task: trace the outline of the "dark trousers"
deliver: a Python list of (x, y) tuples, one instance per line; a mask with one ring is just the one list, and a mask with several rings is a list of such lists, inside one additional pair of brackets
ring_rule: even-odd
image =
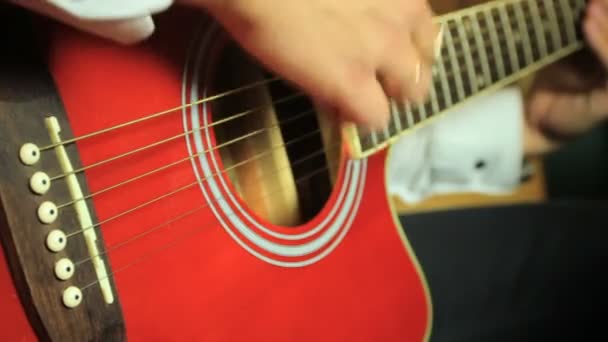
[(608, 280), (608, 202), (557, 202), (544, 205), (525, 205), (510, 207), (449, 211), (405, 216), (401, 218), (407, 235), (426, 274), (433, 300), (434, 323), (431, 341), (601, 341), (608, 340), (605, 327), (608, 323)]

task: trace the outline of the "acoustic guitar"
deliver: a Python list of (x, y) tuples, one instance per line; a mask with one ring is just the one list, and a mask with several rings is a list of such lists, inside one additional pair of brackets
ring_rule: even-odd
[(383, 132), (366, 132), (353, 125), (339, 126), (303, 93), (256, 63), (207, 15), (177, 8), (157, 17), (157, 32), (150, 40), (135, 46), (120, 46), (4, 4), (0, 21), (3, 50), (0, 54), (0, 230), (3, 250), (0, 254), (0, 341), (9, 341), (293, 341), (428, 341), (432, 330), (432, 296), (417, 258), (386, 197), (385, 172), (392, 142), (476, 96), (495, 90), (585, 47), (578, 28), (586, 3), (581, 0), (506, 0), (487, 3), (437, 17), (442, 26), (442, 46), (434, 69), (430, 99), (420, 105), (392, 103), (390, 124)]

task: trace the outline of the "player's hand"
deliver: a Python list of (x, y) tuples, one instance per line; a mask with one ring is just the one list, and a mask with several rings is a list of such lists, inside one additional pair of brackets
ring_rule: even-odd
[(341, 117), (372, 129), (380, 129), (388, 121), (389, 107), (387, 96), (402, 100), (420, 101), (426, 98), (431, 80), (430, 70), (434, 57), (434, 47), (438, 29), (432, 20), (432, 11), (425, 0), (181, 0), (191, 4), (206, 7), (246, 51), (259, 60), (267, 67), (298, 86), (319, 104), (334, 111)]

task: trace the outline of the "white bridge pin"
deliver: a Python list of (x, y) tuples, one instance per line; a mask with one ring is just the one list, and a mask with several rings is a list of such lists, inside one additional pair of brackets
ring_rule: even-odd
[(47, 235), (46, 244), (47, 248), (53, 252), (59, 252), (61, 251), (66, 247), (67, 243), (67, 237), (63, 231), (59, 230), (53, 230)]
[(75, 271), (75, 267), (73, 263), (70, 259), (64, 258), (63, 258), (56, 262), (54, 272), (55, 270), (55, 275), (61, 280), (65, 280), (70, 279), (73, 275)]
[(57, 218), (58, 216), (58, 210), (57, 206), (53, 203), (49, 201), (45, 201), (47, 202), (44, 202), (39, 206), (37, 214), (39, 219), (42, 223), (49, 224), (53, 223)]
[(39, 171), (34, 173), (30, 179), (30, 187), (33, 192), (39, 195), (43, 195), (47, 193), (51, 185), (51, 181), (49, 176), (43, 172)]
[(66, 288), (63, 293), (62, 300), (65, 306), (69, 308), (74, 308), (78, 306), (82, 301), (82, 293), (80, 289), (74, 286), (69, 286), (71, 287)]
[(39, 161), (40, 157), (40, 149), (35, 144), (31, 143), (25, 143), (21, 148), (19, 154), (21, 162), (26, 165), (30, 166), (35, 164)]

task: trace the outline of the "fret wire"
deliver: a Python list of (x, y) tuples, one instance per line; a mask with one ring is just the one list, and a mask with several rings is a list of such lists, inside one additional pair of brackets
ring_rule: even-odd
[(442, 111), (449, 107), (445, 93), (443, 90), (443, 84), (440, 79), (436, 79), (434, 82), (435, 86), (435, 92), (437, 100), (438, 107), (440, 111)]
[(487, 47), (483, 40), (481, 29), (478, 18), (476, 14), (472, 20), (472, 23), (474, 32), (474, 36), (478, 51), (483, 72), (484, 78), (484, 87), (489, 86), (493, 81), (489, 63), (488, 56), (486, 51)]
[(440, 111), (441, 109), (438, 101), (438, 97), (436, 92), (434, 80), (433, 82), (432, 80), (429, 91), (430, 102), (432, 106), (432, 113), (436, 113)]
[(416, 123), (413, 116), (411, 106), (412, 105), (408, 102), (406, 102), (405, 105), (405, 110), (406, 118), (408, 125), (408, 127), (413, 127)]
[(377, 133), (374, 131), (369, 134), (371, 139), (372, 144), (375, 146), (377, 146), (379, 142), (378, 139)]
[[(499, 41), (498, 42), (501, 46), (503, 53), (504, 58), (503, 59), (505, 67), (505, 76), (511, 75), (512, 73), (517, 71), (516, 68), (516, 64), (513, 63), (513, 54), (516, 46), (511, 47), (509, 43), (511, 38), (513, 39), (513, 35), (508, 33), (511, 32), (506, 28), (504, 26), (501, 19), (501, 15), (497, 7), (496, 9), (496, 15), (492, 14), (493, 18), (497, 24), (497, 28), (496, 32), (498, 36)], [(514, 59), (518, 60), (518, 55), (516, 55)], [(514, 44), (513, 41), (510, 42)]]
[(552, 32), (552, 36), (554, 48), (552, 50), (556, 51), (562, 48), (561, 36), (561, 32), (558, 27), (558, 23), (556, 10), (553, 3), (553, 0), (543, 0), (543, 2), (549, 18), (551, 27), (549, 31)]
[(468, 37), (465, 31), (465, 27), (468, 25), (464, 21), (464, 16), (459, 18), (455, 22), (457, 26), (457, 30), (461, 40), (462, 49), (463, 49), (465, 57), (466, 69), (468, 76), (472, 93), (477, 93), (479, 90), (477, 79), (477, 76), (475, 71), (474, 64), (472, 58), (472, 54), (470, 46)]
[(390, 125), (392, 120), (389, 119), (389, 121), (385, 128), (384, 128), (382, 133), (383, 133), (384, 136), (382, 137), (384, 142), (390, 139), (392, 135), (391, 134), (389, 130)]
[[(451, 107), (453, 104), (453, 100), (451, 96), (451, 91), (450, 86), (447, 79), (447, 74), (445, 68), (443, 55), (435, 64), (433, 68), (433, 75), (437, 77), (440, 81), (442, 88), (442, 92), (446, 101), (446, 107)], [(443, 32), (443, 28), (442, 30), (441, 32)]]
[(570, 0), (569, 3), (569, 7), (573, 13), (576, 12), (577, 12), (580, 1), (576, 0)]
[(570, 24), (568, 20), (569, 18), (568, 14), (560, 4), (561, 3), (556, 3), (554, 7), (556, 12), (557, 14), (558, 12), (558, 17), (562, 19), (560, 23), (558, 23), (559, 27), (560, 35), (562, 38), (562, 46), (566, 46), (570, 44), (576, 40), (571, 40), (568, 38), (570, 34), (568, 32), (568, 27)]
[[(539, 33), (536, 29), (536, 26), (533, 19), (527, 22), (529, 30), (533, 33), (530, 40), (530, 47), (532, 51), (532, 55), (534, 56), (536, 62), (543, 59), (543, 56), (538, 43), (538, 37)], [(529, 18), (533, 16), (528, 2), (529, 0), (522, 2), (522, 10), (524, 17)]]
[(533, 63), (534, 59), (532, 52), (530, 37), (530, 33), (527, 26), (521, 6), (521, 2), (517, 1), (519, 2), (514, 3), (513, 6), (515, 14), (517, 26), (518, 26), (518, 35), (520, 42), (523, 41), (523, 47), (525, 59), (525, 65), (529, 65)]
[(384, 138), (383, 136), (383, 141), (386, 141), (390, 139), (391, 135), (389, 131), (389, 127), (390, 127), (392, 121), (390, 115), (390, 108), (389, 110), (389, 118), (388, 125), (384, 128), (382, 134), (383, 132)]
[(539, 33), (532, 17), (532, 12), (530, 8), (529, 0), (524, 0), (521, 3), (522, 16), (523, 15), (526, 23), (526, 27), (528, 31), (530, 36), (528, 40), (531, 48), (534, 61), (540, 60), (544, 57), (540, 51), (540, 48), (538, 42), (538, 37)]
[(519, 64), (513, 33), (511, 29), (510, 21), (508, 19), (506, 11), (506, 4), (502, 4), (497, 7), (498, 13), (503, 26), (505, 31), (505, 35), (507, 43), (511, 65), (511, 72), (516, 72), (520, 69)]
[(498, 68), (498, 74), (500, 79), (504, 79), (506, 75), (504, 61), (502, 57), (502, 50), (499, 43), (499, 40), (493, 16), (491, 13), (492, 8), (487, 11), (483, 11), (486, 19), (486, 24), (489, 25), (489, 31), (491, 38), (491, 44), (494, 51), (494, 55), (497, 56), (496, 61)]
[(413, 120), (415, 125), (421, 122), (422, 121), (421, 118), (420, 113), (418, 110), (418, 106), (410, 103), (410, 108), (412, 115)]
[(567, 44), (569, 44), (576, 41), (576, 34), (574, 30), (574, 18), (573, 18), (570, 6), (567, 0), (559, 0), (561, 9), (563, 15), (566, 20), (566, 32), (567, 30), (568, 39)]
[(456, 80), (455, 73), (448, 73), (447, 70), (442, 80), (445, 83), (446, 91), (441, 94), (444, 94), (450, 101), (450, 107), (453, 103), (457, 103), (457, 101), (453, 100), (458, 98), (458, 94), (455, 86), (454, 85), (456, 84)]
[[(506, 5), (508, 16), (514, 18), (514, 21), (509, 20), (514, 37), (516, 49), (515, 53), (518, 57), (518, 63), (519, 70), (523, 69), (534, 61), (532, 53), (531, 45), (533, 41), (530, 40), (530, 36), (528, 32), (527, 22), (520, 23), (517, 13), (517, 3), (514, 2)], [(527, 53), (529, 48), (529, 54)]]
[(397, 112), (398, 117), (399, 115), (400, 120), (399, 120), (403, 129), (408, 129), (412, 127), (412, 126), (408, 121), (406, 115), (406, 109), (405, 102), (399, 101), (401, 102), (396, 102), (395, 105)]
[(393, 118), (390, 120), (391, 124), (389, 126), (389, 132), (391, 133), (391, 137), (392, 137), (399, 134), (403, 129), (399, 123), (399, 118), (397, 114), (398, 113), (393, 113), (391, 117)]
[(553, 38), (553, 34), (550, 27), (551, 21), (549, 18), (549, 12), (543, 1), (537, 1), (536, 4), (540, 12), (539, 17), (543, 24), (545, 37), (545, 41), (547, 42), (547, 50), (549, 54), (550, 54), (557, 50), (554, 39)]
[(457, 93), (458, 100), (461, 100), (465, 98), (464, 86), (463, 83), (462, 76), (459, 64), (456, 55), (455, 48), (452, 36), (450, 25), (448, 24), (446, 30), (443, 31), (446, 33), (445, 40), (446, 38), (446, 47), (448, 51), (452, 68), (455, 73), (455, 77)]
[(402, 126), (399, 113), (398, 107), (395, 100), (391, 100), (390, 102), (391, 110), (391, 115), (392, 119), (395, 123), (395, 127), (398, 132), (402, 130)]
[(417, 107), (417, 111), (419, 115), (419, 122), (423, 121), (427, 119), (427, 114), (426, 110), (424, 106), (424, 104), (418, 104)]
[[(537, 38), (540, 45), (540, 51), (541, 55), (540, 58), (544, 58), (547, 54), (547, 45), (545, 37), (545, 32), (544, 27), (545, 27), (541, 21), (541, 16), (537, 5), (537, 1), (529, 1), (529, 7), (531, 11), (532, 18), (535, 26), (535, 30), (537, 31)], [(538, 34), (539, 30), (542, 34)]]

